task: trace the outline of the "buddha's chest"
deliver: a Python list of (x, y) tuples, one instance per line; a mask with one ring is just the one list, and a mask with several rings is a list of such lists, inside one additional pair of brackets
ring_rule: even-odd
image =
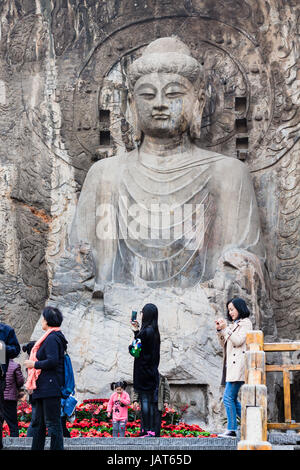
[(210, 186), (211, 176), (209, 165), (187, 166), (176, 171), (155, 171), (142, 165), (132, 165), (125, 169), (120, 176), (118, 200), (117, 221), (119, 241), (118, 247), (120, 262), (135, 280), (140, 279), (158, 285), (162, 282), (178, 283), (178, 285), (190, 285), (199, 280), (199, 273), (203, 272), (206, 262), (207, 245), (215, 217), (215, 200)]
[(184, 218), (184, 212), (195, 211), (195, 206), (203, 206), (204, 209), (211, 205), (214, 198), (210, 183), (212, 178), (208, 165), (195, 166), (169, 171), (156, 171), (140, 164), (129, 166), (124, 170), (120, 179), (119, 192), (119, 199), (122, 199), (122, 205), (126, 204), (128, 212), (132, 214), (137, 213), (146, 213), (153, 216), (158, 215), (163, 219), (176, 212), (177, 217), (181, 213)]
[(202, 246), (214, 219), (215, 209), (214, 197), (210, 189), (210, 176), (209, 167), (205, 165), (176, 171), (162, 172), (156, 172), (142, 166), (130, 167), (125, 170), (120, 179), (118, 209), (118, 228), (122, 239), (127, 239), (126, 243), (135, 252), (150, 258), (158, 248), (162, 256), (169, 258), (183, 251), (197, 250)]

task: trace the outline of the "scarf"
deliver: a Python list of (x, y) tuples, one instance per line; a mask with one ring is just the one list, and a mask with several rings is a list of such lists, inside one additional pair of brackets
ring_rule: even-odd
[[(41, 372), (41, 369), (37, 369), (33, 368), (28, 369), (28, 375), (27, 380), (25, 384), (25, 388), (27, 389), (29, 394), (31, 394), (36, 388), (36, 382)], [(30, 355), (29, 360), (36, 362), (37, 358), (36, 354), (39, 349), (41, 345), (47, 337), (48, 335), (54, 331), (60, 331), (60, 327), (50, 327), (44, 334), (35, 344), (32, 349)]]

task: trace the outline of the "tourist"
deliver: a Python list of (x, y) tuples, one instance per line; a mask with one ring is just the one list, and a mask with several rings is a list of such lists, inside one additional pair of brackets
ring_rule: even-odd
[(223, 397), (223, 401), (227, 416), (227, 430), (218, 437), (237, 437), (237, 417), (241, 418), (241, 405), (238, 399), (238, 393), (245, 380), (245, 363), (246, 341), (246, 335), (252, 328), (252, 324), (249, 318), (250, 312), (244, 300), (240, 298), (233, 298), (228, 301), (226, 305), (227, 309), (227, 317), (230, 322), (229, 326), (223, 318), (216, 319), (216, 328), (219, 340), (224, 349), (224, 357), (223, 368), (222, 385), (226, 385)]
[(158, 312), (157, 307), (153, 304), (149, 303), (144, 306), (141, 313), (141, 327), (140, 329), (138, 321), (132, 322), (132, 326), (134, 333), (135, 339), (140, 339), (141, 343), (141, 352), (139, 357), (135, 357), (134, 361), (133, 382), (134, 391), (138, 394), (141, 405), (141, 411), (143, 426), (142, 436), (155, 437), (155, 415), (159, 383), (159, 374), (158, 369), (160, 358), (160, 335), (158, 325)]
[[(31, 421), (29, 427), (27, 428), (27, 432), (26, 436), (28, 437), (32, 437), (33, 435), (32, 426), (32, 422), (34, 421), (36, 406), (35, 407), (35, 402), (32, 398), (32, 394), (28, 394), (28, 401), (31, 406)], [(67, 416), (63, 415), (61, 417), (63, 433), (63, 437), (71, 438), (70, 437), (70, 433), (67, 427)], [(32, 341), (22, 346), (22, 350), (27, 353), (29, 357), (32, 348), (36, 341)]]
[(129, 394), (125, 390), (127, 383), (124, 381), (120, 381), (111, 384), (111, 388), (113, 392), (109, 400), (107, 408), (107, 416), (110, 417), (112, 411), (113, 433), (113, 437), (125, 437), (126, 424), (128, 419), (128, 407), (130, 404), (130, 398)]
[(46, 428), (51, 439), (50, 446), (50, 450), (63, 450), (63, 433), (61, 421), (61, 388), (64, 383), (64, 352), (67, 347), (67, 342), (60, 329), (63, 320), (63, 316), (59, 309), (52, 307), (47, 307), (43, 310), (42, 319), (42, 328), (45, 332), (43, 336), (36, 342), (31, 351), (29, 359), (25, 361), (25, 365), (28, 369), (28, 377), (25, 386), (35, 402), (35, 416), (32, 425), (33, 438), (32, 443), (32, 450), (43, 450), (45, 444)]
[(17, 407), (19, 395), (20, 388), (24, 385), (24, 377), (22, 373), (21, 366), (18, 362), (17, 364), (13, 359), (10, 358), (6, 375), (6, 384), (4, 392), (4, 418), (9, 428), (10, 433), (10, 437), (19, 437), (18, 423), (17, 414)]
[(12, 327), (3, 323), (0, 323), (0, 450), (3, 448), (2, 433), (4, 418), (4, 400), (5, 378), (9, 362), (9, 360), (14, 358), (18, 356), (20, 352), (20, 346), (14, 330)]
[[(155, 437), (160, 437), (162, 414), (163, 407), (169, 407), (170, 397), (170, 387), (167, 378), (159, 373), (159, 386), (156, 406), (155, 411)], [(133, 403), (134, 409), (137, 409), (139, 400), (139, 394), (136, 392), (134, 392), (133, 399)]]

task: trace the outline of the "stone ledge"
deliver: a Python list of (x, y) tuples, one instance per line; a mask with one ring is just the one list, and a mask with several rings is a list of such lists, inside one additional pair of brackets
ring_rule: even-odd
[(282, 450), (289, 450), (287, 451), (295, 450), (295, 447), (292, 445), (272, 445), (272, 450), (277, 450), (275, 451)]
[(291, 432), (284, 432), (275, 431), (268, 433), (268, 441), (273, 445), (295, 445), (300, 444), (300, 434), (295, 432), (289, 433)]
[[(64, 439), (64, 446), (65, 450), (109, 450), (113, 451), (118, 450), (162, 450), (166, 451), (175, 450), (183, 450), (187, 451), (198, 450), (236, 450), (238, 440), (234, 438), (145, 438), (73, 438), (71, 439)], [(4, 450), (30, 450), (31, 446), (32, 438), (13, 438), (7, 437), (3, 439)], [(49, 449), (50, 445), (50, 438), (46, 438), (45, 450)]]

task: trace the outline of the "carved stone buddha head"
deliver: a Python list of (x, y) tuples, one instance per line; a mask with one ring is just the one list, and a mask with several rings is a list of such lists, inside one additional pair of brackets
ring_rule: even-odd
[(133, 112), (138, 139), (142, 141), (142, 136), (146, 135), (153, 138), (172, 138), (187, 133), (193, 138), (200, 138), (201, 121), (204, 103), (203, 75), (201, 66), (197, 60), (193, 58), (187, 46), (176, 37), (168, 37), (155, 40), (147, 46), (141, 57), (134, 61), (129, 69), (130, 102)]

